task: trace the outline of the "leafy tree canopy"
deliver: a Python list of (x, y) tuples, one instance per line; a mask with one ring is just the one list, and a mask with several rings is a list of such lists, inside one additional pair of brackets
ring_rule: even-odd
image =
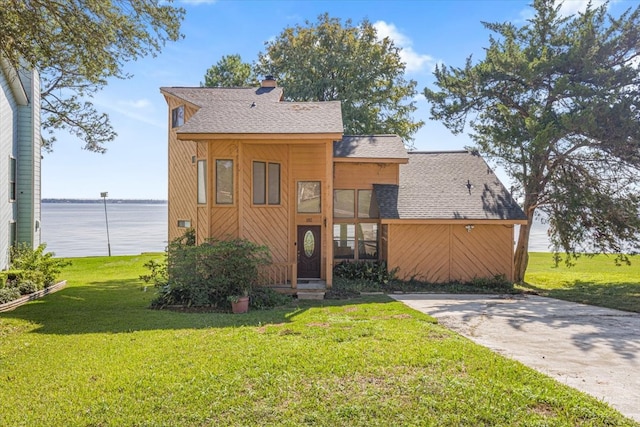
[(400, 60), (399, 49), (387, 36), (381, 40), (372, 24), (366, 20), (354, 26), (349, 19), (343, 24), (340, 19), (324, 14), (319, 17), (316, 23), (305, 22), (305, 26), (288, 27), (271, 42), (267, 42), (265, 52), (260, 53), (256, 69), (258, 75), (273, 75), (284, 88), (285, 96), (290, 101), (320, 101), (341, 100), (343, 118), (346, 134), (380, 134), (387, 133), (398, 134), (407, 142), (413, 141), (412, 135), (423, 125), (423, 121), (414, 121), (410, 115), (417, 109), (413, 98), (416, 94), (416, 81), (404, 79), (405, 64)]
[(106, 85), (108, 78), (129, 78), (122, 68), (125, 63), (145, 56), (158, 54), (166, 42), (178, 40), (181, 36), (179, 28), (185, 10), (170, 6), (171, 0), (70, 0), (62, 1), (40, 0), (4, 0), (0, 9), (0, 55), (9, 60), (17, 69), (22, 60), (40, 72), (42, 83), (41, 91), (42, 99), (43, 128), (48, 130), (50, 137), (44, 144), (50, 148), (55, 139), (51, 134), (56, 130), (65, 129), (85, 142), (85, 149), (98, 152), (105, 152), (104, 144), (114, 139), (116, 135), (107, 115), (96, 110), (92, 103), (86, 100)]
[(585, 12), (568, 17), (559, 15), (560, 6), (552, 0), (534, 0), (535, 16), (520, 28), (508, 23), (484, 23), (485, 27), (498, 35), (490, 37), (485, 58), (474, 64), (470, 56), (463, 67), (438, 67), (435, 71), (437, 90), (425, 89), (424, 94), (432, 104), (431, 115), (455, 133), (460, 133), (468, 123), (479, 149), (503, 166), (516, 183), (529, 224), (521, 227), (515, 256), (517, 281), (523, 280), (527, 265), (530, 225), (538, 209), (548, 215), (553, 245), (567, 254), (567, 261), (581, 253), (617, 252), (616, 262), (629, 260), (621, 251), (638, 250), (640, 237), (640, 190), (637, 183), (640, 172), (640, 7), (628, 10), (618, 18), (608, 15), (607, 4), (597, 7), (589, 6)]
[(205, 75), (205, 82), (200, 86), (209, 87), (239, 87), (254, 86), (258, 85), (258, 80), (253, 72), (251, 64), (242, 62), (241, 56), (237, 54), (223, 56), (215, 65), (208, 69)]

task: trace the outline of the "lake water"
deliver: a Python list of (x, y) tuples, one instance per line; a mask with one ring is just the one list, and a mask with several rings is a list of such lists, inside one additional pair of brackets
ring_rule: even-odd
[[(107, 235), (103, 203), (42, 203), (42, 241), (47, 243), (47, 251), (53, 252), (59, 257), (103, 256), (108, 255)], [(167, 244), (167, 204), (107, 203), (107, 212), (112, 255), (132, 255), (144, 252), (163, 252)], [(536, 222), (532, 228), (529, 249), (536, 252), (549, 252), (549, 242), (546, 232), (546, 226)]]
[[(53, 252), (59, 257), (104, 256), (108, 254), (108, 247), (104, 205), (100, 203), (42, 203), (42, 241), (47, 244), (47, 251)], [(107, 203), (107, 214), (112, 255), (131, 255), (146, 252), (163, 252), (167, 243), (167, 204)]]

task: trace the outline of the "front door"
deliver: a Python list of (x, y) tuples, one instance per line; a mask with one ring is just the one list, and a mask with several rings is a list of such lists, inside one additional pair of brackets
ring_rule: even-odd
[(298, 278), (320, 278), (321, 262), (320, 226), (298, 226), (297, 239), (297, 255), (298, 259), (297, 268), (297, 274)]

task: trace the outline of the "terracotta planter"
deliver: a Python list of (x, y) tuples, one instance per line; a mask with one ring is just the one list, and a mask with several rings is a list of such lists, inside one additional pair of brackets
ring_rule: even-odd
[(244, 313), (248, 312), (249, 304), (249, 298), (250, 297), (246, 296), (244, 297), (240, 297), (237, 302), (231, 302), (232, 308), (232, 312), (235, 314)]

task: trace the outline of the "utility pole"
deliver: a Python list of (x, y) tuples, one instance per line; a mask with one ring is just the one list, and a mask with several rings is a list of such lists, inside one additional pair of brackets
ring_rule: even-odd
[(107, 235), (108, 245), (108, 255), (110, 258), (111, 254), (110, 241), (109, 234), (108, 219), (107, 214), (106, 197), (108, 196), (108, 192), (101, 192), (101, 198), (102, 196), (104, 202), (105, 218)]

